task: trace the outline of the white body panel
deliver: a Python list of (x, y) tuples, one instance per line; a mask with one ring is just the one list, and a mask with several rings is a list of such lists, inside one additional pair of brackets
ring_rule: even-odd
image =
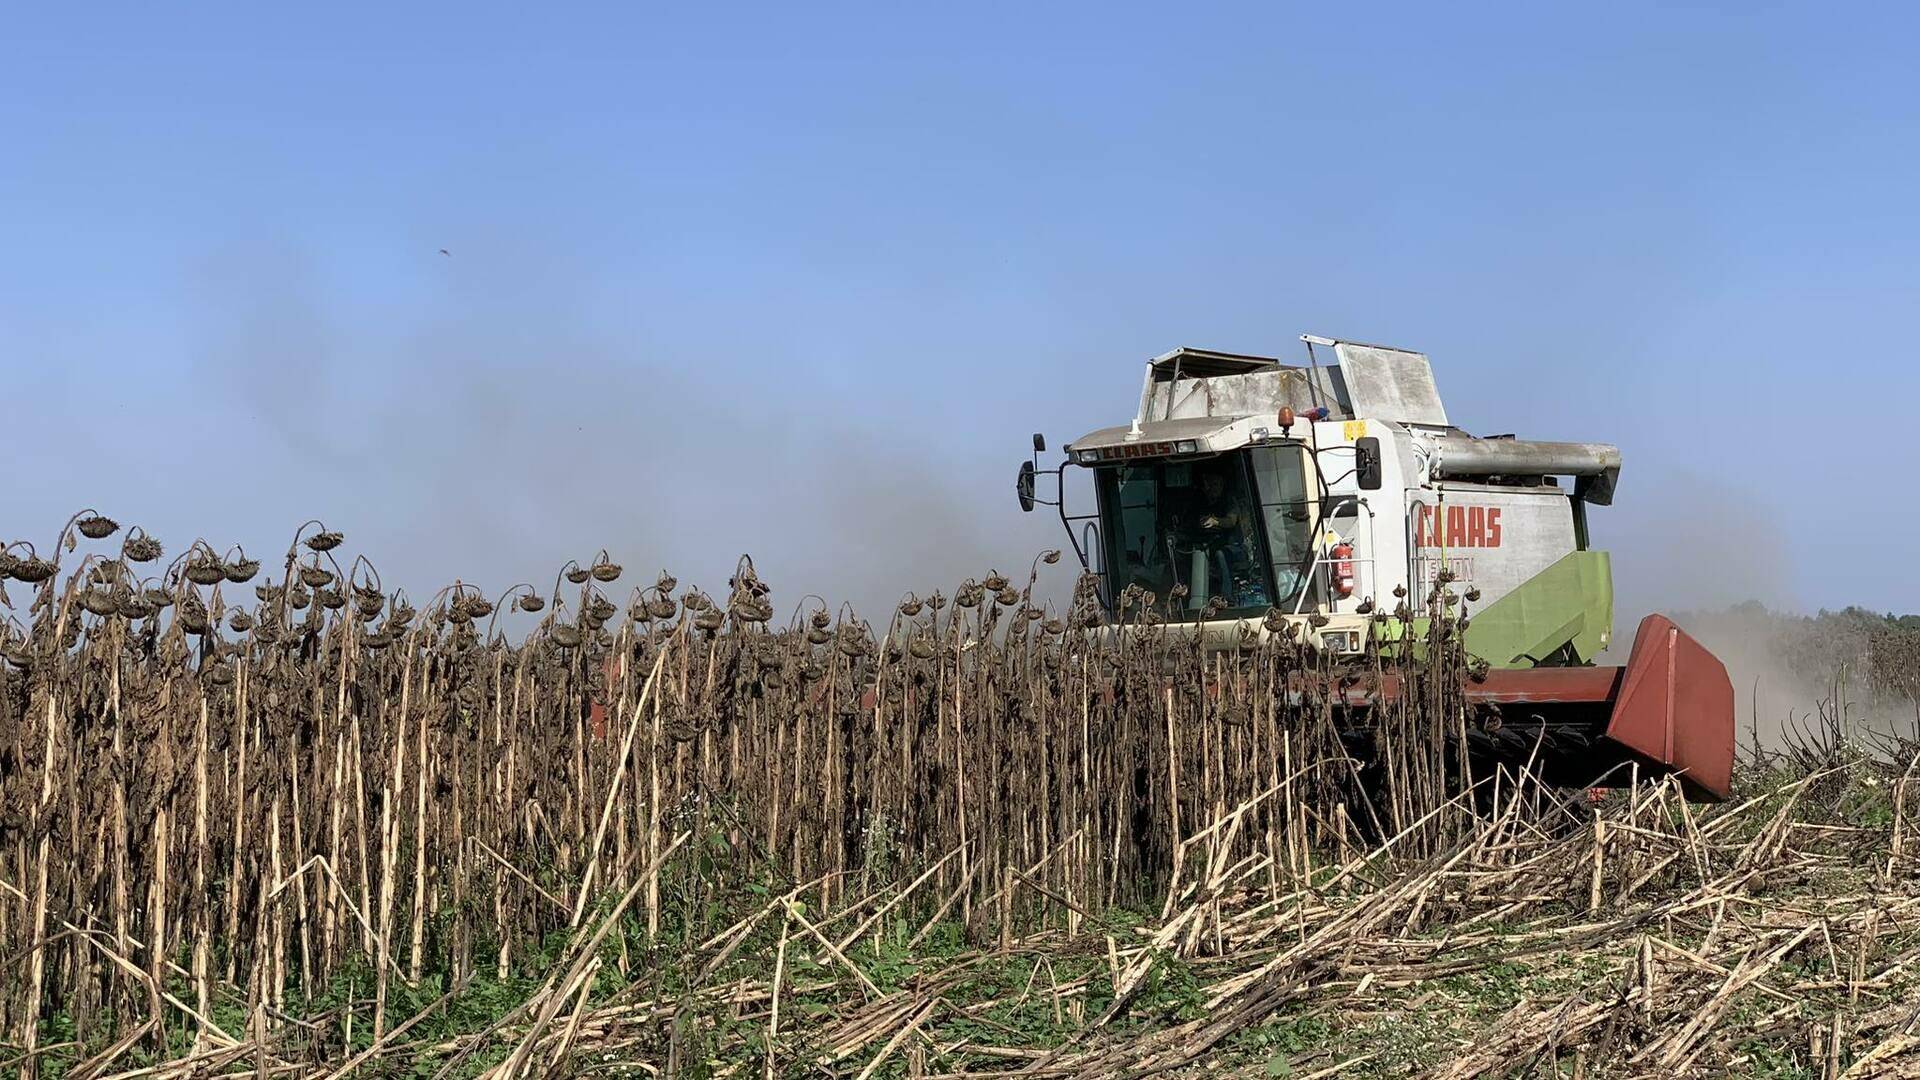
[(1577, 548), (1571, 506), (1567, 493), (1556, 487), (1511, 487), (1443, 481), (1416, 493), (1409, 507), (1415, 546), (1414, 595), (1424, 602), (1443, 566), (1452, 572), (1451, 589), (1459, 595), (1477, 588), (1481, 608), (1506, 595)]

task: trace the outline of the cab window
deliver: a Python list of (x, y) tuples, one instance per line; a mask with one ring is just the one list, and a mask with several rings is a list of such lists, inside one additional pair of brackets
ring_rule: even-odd
[(1106, 518), (1108, 571), (1114, 595), (1131, 584), (1155, 593), (1155, 607), (1191, 617), (1211, 610), (1222, 617), (1261, 612), (1272, 604), (1267, 563), (1260, 537), (1260, 508), (1242, 454), (1184, 461), (1156, 461), (1101, 469), (1101, 499)]
[[(1269, 554), (1274, 570), (1276, 606), (1291, 612), (1310, 585), (1308, 577), (1314, 556), (1312, 538), (1315, 504), (1308, 483), (1304, 448), (1294, 445), (1255, 448), (1251, 452), (1252, 467), (1258, 489)], [(1314, 597), (1310, 593), (1306, 607), (1313, 607)]]

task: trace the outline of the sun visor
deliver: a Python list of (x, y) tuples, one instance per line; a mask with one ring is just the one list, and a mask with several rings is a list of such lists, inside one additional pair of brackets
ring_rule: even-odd
[[(1234, 421), (1220, 418), (1197, 418), (1151, 422), (1098, 429), (1074, 440), (1065, 448), (1078, 462), (1081, 452), (1094, 451), (1099, 462), (1170, 455), (1176, 453), (1203, 453), (1236, 448), (1245, 440), (1227, 438)], [(1192, 443), (1191, 449), (1176, 449), (1182, 443)]]

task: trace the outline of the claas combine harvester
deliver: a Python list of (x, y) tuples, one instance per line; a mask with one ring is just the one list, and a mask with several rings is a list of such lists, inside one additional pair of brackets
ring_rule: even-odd
[[(1571, 785), (1622, 782), (1621, 775), (1678, 773), (1695, 798), (1727, 796), (1734, 751), (1733, 693), (1724, 665), (1665, 616), (1651, 614), (1639, 624), (1624, 666), (1595, 666), (1612, 637), (1613, 601), (1609, 555), (1588, 545), (1588, 508), (1612, 501), (1622, 458), (1613, 445), (1473, 436), (1450, 424), (1425, 354), (1304, 335), (1307, 363), (1291, 366), (1270, 358), (1182, 348), (1150, 360), (1133, 421), (1075, 438), (1058, 467), (1041, 468), (1042, 436), (1017, 478), (1021, 508), (1055, 505), (1084, 566), (1098, 575), (1103, 603), (1118, 617), (1123, 596), (1153, 595), (1162, 633), (1195, 635), (1221, 647), (1275, 631), (1299, 635), (1330, 653), (1351, 654), (1420, 638), (1436, 604), (1469, 601), (1463, 648), (1489, 668), (1465, 687), (1468, 701), (1480, 714), (1468, 730), (1476, 751), (1505, 760), (1532, 761), (1550, 780)], [(1067, 507), (1067, 469), (1089, 470), (1098, 508), (1075, 514)], [(1358, 710), (1397, 690), (1390, 682), (1349, 703)], [(1041, 479), (1053, 480), (1052, 499), (1037, 494)]]

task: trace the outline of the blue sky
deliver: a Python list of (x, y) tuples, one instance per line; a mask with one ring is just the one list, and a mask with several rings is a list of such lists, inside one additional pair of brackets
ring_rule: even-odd
[(40, 539), (82, 503), (145, 526), (177, 548), (198, 535), (267, 555), (316, 514), (413, 590), (458, 576), (499, 588), (605, 546), (632, 566), (720, 585), (738, 552), (750, 552), (787, 602), (810, 590), (869, 604), (995, 566), (1012, 570), (1059, 540), (1057, 524), (1013, 509), (1009, 479), (1031, 430), (1064, 440), (1131, 415), (1143, 359), (1179, 344), (1295, 356), (1303, 330), (1429, 351), (1455, 421), (1477, 431), (1618, 442), (1627, 460), (1617, 505), (1595, 514), (1596, 540), (1613, 548), (1624, 604), (1920, 607), (1911, 421), (1920, 384), (1911, 354), (1920, 234), (1920, 92), (1911, 9), (1764, 5), (1262, 6), (373, 6), (21, 7), (0, 31), (0, 429), (14, 471), (0, 534)]

